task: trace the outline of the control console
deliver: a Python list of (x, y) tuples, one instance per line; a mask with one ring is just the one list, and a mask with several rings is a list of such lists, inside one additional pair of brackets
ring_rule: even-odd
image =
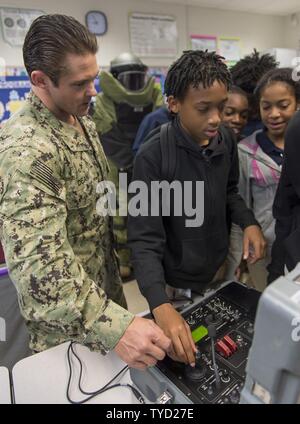
[[(239, 283), (230, 282), (215, 292), (200, 300), (193, 306), (183, 313), (183, 316), (190, 327), (192, 335), (198, 350), (196, 357), (196, 366), (192, 367), (175, 361), (168, 357), (161, 361), (154, 367), (150, 368), (145, 372), (131, 369), (131, 377), (134, 382), (150, 401), (159, 403), (177, 403), (230, 404), (239, 402), (246, 375), (246, 367), (249, 351), (254, 333), (254, 320), (260, 293)], [(160, 399), (168, 400), (166, 402), (161, 402)]]

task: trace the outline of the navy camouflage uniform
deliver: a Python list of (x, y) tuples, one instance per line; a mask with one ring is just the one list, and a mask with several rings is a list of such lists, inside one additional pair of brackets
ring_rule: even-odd
[(0, 131), (0, 234), (10, 275), (17, 288), (20, 306), (29, 330), (31, 350), (41, 351), (66, 341), (73, 340), (104, 353), (114, 348), (135, 316), (125, 310), (126, 304), (119, 275), (117, 259), (113, 247), (111, 217), (97, 214), (96, 205), (100, 195), (96, 193), (97, 183), (107, 179), (108, 167), (93, 121), (87, 117), (78, 118), (85, 132), (85, 137), (73, 127), (57, 119), (34, 94), (30, 93), (24, 107), (11, 118)]

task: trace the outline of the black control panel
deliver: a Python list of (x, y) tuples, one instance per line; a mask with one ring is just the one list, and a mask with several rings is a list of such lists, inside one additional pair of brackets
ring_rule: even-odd
[[(208, 298), (200, 302), (183, 315), (191, 329), (193, 337), (198, 349), (195, 368), (174, 361), (167, 357), (156, 365), (161, 372), (179, 388), (193, 403), (212, 404), (238, 403), (245, 378), (245, 371), (248, 355), (252, 340), (254, 328), (254, 319), (260, 293), (255, 290), (234, 282), (227, 285)], [(215, 348), (215, 367), (213, 363), (212, 341)], [(211, 339), (211, 327), (215, 332), (215, 337)], [(216, 366), (218, 371), (216, 376)]]

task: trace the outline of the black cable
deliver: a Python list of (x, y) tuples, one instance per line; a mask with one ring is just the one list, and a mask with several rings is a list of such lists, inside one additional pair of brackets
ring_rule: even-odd
[[(95, 391), (91, 392), (87, 392), (83, 389), (82, 388), (81, 384), (82, 374), (83, 368), (81, 359), (79, 357), (73, 348), (74, 343), (72, 342), (70, 345), (72, 353), (76, 358), (78, 361), (80, 366), (80, 370), (79, 381), (78, 386), (81, 393), (87, 395), (92, 395), (96, 392)], [(122, 372), (126, 372), (128, 368), (128, 366), (125, 366), (112, 380), (100, 389), (101, 390), (103, 390), (117, 378)]]
[(128, 366), (126, 366), (110, 381), (104, 386), (100, 389), (96, 391), (90, 392), (86, 392), (86, 391), (82, 389), (81, 384), (82, 372), (83, 368), (82, 366), (82, 362), (78, 355), (76, 353), (73, 348), (74, 343), (71, 343), (70, 347), (73, 354), (76, 358), (78, 361), (80, 365), (80, 371), (78, 387), (81, 393), (87, 395), (93, 395), (100, 390), (105, 390), (107, 386), (111, 384), (122, 372), (126, 372), (128, 368)]
[[(71, 343), (68, 349), (68, 361), (70, 372), (67, 390), (67, 397), (70, 403), (77, 404), (85, 403), (86, 402), (99, 394), (103, 393), (106, 391), (116, 387), (127, 387), (131, 389), (133, 393), (139, 401), (141, 403), (146, 403), (143, 397), (138, 390), (129, 384), (123, 384), (119, 383), (112, 386), (109, 385), (124, 372), (125, 372), (129, 369), (127, 365), (104, 386), (100, 389), (93, 392), (87, 392), (81, 388), (82, 366), (82, 362), (79, 357), (76, 353), (73, 348), (73, 343)], [(89, 397), (81, 401), (73, 401), (69, 395), (70, 383), (72, 375), (72, 371), (70, 357), (70, 349), (78, 361), (80, 365), (79, 390), (84, 394), (89, 395)]]
[[(118, 387), (125, 387), (129, 388), (140, 403), (146, 403), (143, 397), (141, 394), (136, 388), (129, 384), (125, 384), (119, 383), (111, 385), (121, 374), (127, 372), (130, 367), (126, 366), (122, 369), (105, 385), (99, 389), (92, 392), (88, 392), (82, 389), (81, 383), (82, 375), (82, 361), (74, 350), (73, 348), (74, 342), (71, 342), (68, 348), (67, 354), (67, 358), (69, 367), (69, 376), (68, 380), (66, 396), (69, 402), (73, 404), (82, 404), (97, 396), (98, 395), (103, 393), (111, 389)], [(80, 371), (78, 387), (82, 394), (88, 395), (89, 396), (81, 401), (74, 401), (71, 397), (69, 392), (70, 390), (70, 385), (72, 377), (72, 368), (70, 356), (71, 351), (78, 361), (80, 365)]]

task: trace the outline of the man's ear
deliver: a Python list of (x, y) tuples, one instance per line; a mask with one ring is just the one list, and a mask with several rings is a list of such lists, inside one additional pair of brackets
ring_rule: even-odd
[(31, 81), (33, 85), (37, 87), (42, 89), (46, 89), (48, 86), (49, 82), (49, 78), (44, 72), (39, 70), (36, 70), (32, 72), (30, 78), (31, 76)]
[(178, 99), (177, 99), (173, 96), (169, 96), (167, 99), (168, 107), (169, 111), (174, 113), (177, 114), (180, 110), (180, 103)]

